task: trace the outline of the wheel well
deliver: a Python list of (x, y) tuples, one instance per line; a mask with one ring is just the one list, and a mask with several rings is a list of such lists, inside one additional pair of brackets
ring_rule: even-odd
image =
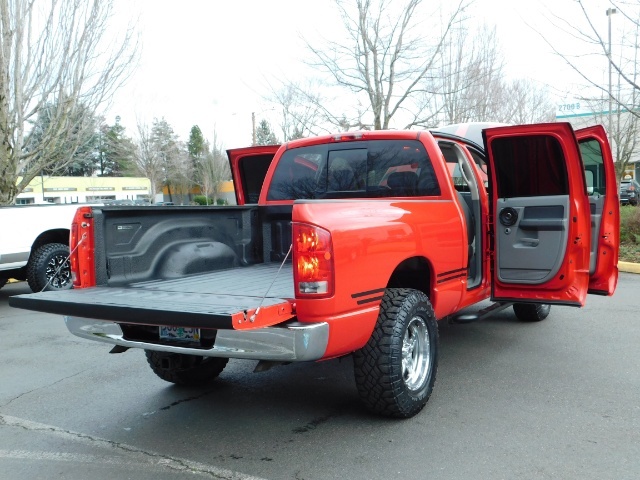
[(65, 245), (69, 245), (69, 241), (70, 229), (55, 229), (53, 230), (49, 230), (42, 233), (37, 237), (32, 246), (31, 251), (32, 253), (42, 246), (47, 244), (54, 243), (60, 243)]
[(412, 288), (423, 292), (429, 297), (431, 297), (431, 275), (432, 269), (428, 260), (423, 257), (413, 257), (405, 260), (396, 267), (389, 280), (386, 288)]

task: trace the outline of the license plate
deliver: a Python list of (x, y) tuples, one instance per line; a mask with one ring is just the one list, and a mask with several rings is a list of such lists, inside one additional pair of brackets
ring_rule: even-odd
[(190, 342), (196, 342), (200, 341), (200, 328), (183, 327), (161, 326), (159, 328), (159, 335), (160, 339), (165, 340), (181, 341)]

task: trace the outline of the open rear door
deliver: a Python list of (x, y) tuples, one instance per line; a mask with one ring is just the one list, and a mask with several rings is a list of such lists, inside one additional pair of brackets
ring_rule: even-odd
[(492, 299), (496, 301), (520, 301), (582, 306), (586, 297), (589, 281), (590, 219), (589, 206), (580, 152), (573, 129), (569, 123), (545, 124), (492, 128), (485, 130), (483, 134), (490, 175), (490, 215), (494, 235), (492, 245)]
[(591, 240), (590, 263), (589, 267), (590, 279), (588, 292), (593, 294), (610, 295), (614, 293), (617, 284), (618, 274), (619, 233), (620, 225), (619, 200), (615, 169), (608, 140), (604, 128), (599, 125), (576, 131), (585, 171), (585, 176), (589, 198), (592, 231)]
[(258, 146), (227, 150), (236, 196), (236, 201), (238, 205), (252, 204), (257, 204), (262, 186), (268, 169), (280, 145), (263, 145)]

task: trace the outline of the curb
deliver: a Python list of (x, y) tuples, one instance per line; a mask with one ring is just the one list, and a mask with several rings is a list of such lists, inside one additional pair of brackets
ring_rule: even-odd
[(618, 261), (618, 270), (622, 272), (640, 274), (640, 264), (636, 263), (620, 261)]

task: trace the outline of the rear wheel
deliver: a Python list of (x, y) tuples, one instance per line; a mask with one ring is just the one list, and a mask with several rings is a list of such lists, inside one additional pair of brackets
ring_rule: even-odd
[(372, 336), (364, 347), (354, 353), (355, 380), (361, 398), (366, 408), (374, 413), (391, 417), (407, 418), (416, 414), (424, 407), (430, 396), (435, 382), (438, 359), (438, 335), (437, 324), (432, 306), (424, 293), (410, 289), (387, 289), (381, 303), (380, 313)]
[(73, 285), (69, 259), (69, 249), (67, 245), (59, 243), (52, 243), (43, 245), (33, 252), (27, 266), (27, 280), (30, 287), (34, 292), (53, 290), (64, 290), (71, 289)]
[(146, 358), (154, 373), (163, 380), (180, 385), (196, 386), (209, 382), (218, 377), (225, 367), (228, 362), (229, 358), (205, 357), (174, 353), (145, 350)]
[(512, 306), (518, 320), (526, 322), (536, 322), (544, 320), (549, 315), (550, 311), (551, 305), (547, 304), (521, 303), (517, 303)]

